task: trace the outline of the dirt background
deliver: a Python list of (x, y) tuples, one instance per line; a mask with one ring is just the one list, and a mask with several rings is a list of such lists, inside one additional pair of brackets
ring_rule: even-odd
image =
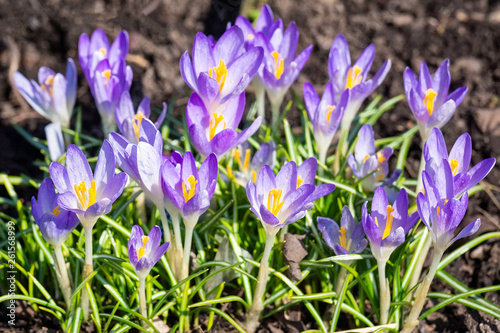
[[(243, 6), (239, 0), (205, 0), (185, 1), (163, 0), (64, 0), (0, 0), (0, 143), (0, 172), (16, 175), (21, 174), (41, 178), (41, 173), (33, 163), (33, 157), (40, 158), (40, 153), (24, 141), (9, 124), (16, 123), (34, 135), (44, 138), (43, 128), (47, 122), (28, 106), (12, 88), (12, 75), (17, 69), (29, 78), (36, 79), (39, 66), (47, 66), (58, 72), (65, 72), (66, 60), (70, 56), (77, 62), (77, 48), (79, 35), (102, 27), (112, 39), (122, 29), (128, 30), (130, 37), (130, 54), (128, 61), (134, 72), (132, 95), (137, 102), (145, 95), (150, 97), (154, 106), (160, 106), (163, 101), (175, 104), (174, 112), (179, 115), (186, 105), (189, 93), (180, 75), (178, 63), (182, 52), (191, 49), (195, 34), (199, 31), (219, 37), (225, 29), (226, 22), (234, 20)], [(500, 157), (500, 101), (500, 2), (495, 0), (431, 1), (354, 0), (350, 1), (302, 0), (268, 1), (276, 15), (283, 18), (286, 24), (293, 20), (297, 22), (300, 33), (299, 51), (310, 44), (314, 44), (314, 52), (294, 87), (300, 96), (304, 81), (310, 81), (321, 90), (328, 79), (327, 66), (329, 48), (336, 34), (343, 33), (349, 42), (354, 59), (371, 42), (378, 48), (373, 68), (378, 69), (385, 59), (391, 58), (393, 65), (390, 73), (377, 92), (389, 97), (404, 93), (402, 75), (406, 65), (418, 72), (420, 62), (426, 60), (432, 73), (446, 57), (451, 61), (452, 89), (465, 85), (469, 87), (469, 93), (453, 118), (442, 130), (449, 145), (463, 132), (471, 133), (474, 149), (472, 160), (474, 164), (487, 157)], [(500, 243), (498, 239), (487, 242), (450, 265), (446, 270), (470, 287), (477, 288), (500, 283)], [(500, 332), (500, 322), (473, 310), (455, 304), (446, 307), (431, 317), (418, 329), (422, 332)], [(486, 179), (487, 191), (476, 195), (470, 202), (466, 224), (479, 216), (482, 220), (481, 233), (500, 229), (499, 178), (498, 165)], [(404, 100), (393, 110), (385, 114), (375, 128), (378, 137), (394, 136), (411, 127), (415, 121)], [(78, 65), (80, 75), (76, 103), (83, 108), (84, 133), (101, 137), (99, 118), (86, 82)], [(421, 149), (416, 138), (407, 161), (407, 176), (416, 177)], [(296, 332), (278, 316), (261, 326), (263, 332)], [(51, 320), (44, 317), (33, 320), (30, 311), (19, 309), (19, 315), (26, 314), (26, 325), (57, 327)], [(500, 305), (500, 292), (485, 294), (490, 301)], [(436, 280), (433, 290), (448, 292), (444, 285)], [(304, 328), (308, 326), (307, 319), (298, 315), (299, 320)], [(33, 194), (28, 188), (23, 197), (28, 198)], [(290, 119), (296, 119), (296, 110), (292, 109)], [(292, 125), (301, 125), (295, 120)]]

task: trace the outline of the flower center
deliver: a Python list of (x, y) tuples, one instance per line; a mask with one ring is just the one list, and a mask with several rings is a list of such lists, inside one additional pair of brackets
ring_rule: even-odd
[(60, 208), (61, 207), (57, 206), (53, 209), (52, 214), (56, 215), (54, 216), (56, 217), (61, 213)]
[(250, 40), (255, 38), (255, 35), (253, 34), (248, 34), (247, 36), (247, 40)]
[(284, 201), (280, 202), (281, 196), (284, 190), (280, 189), (273, 189), (269, 192), (268, 199), (268, 210), (276, 217), (284, 203)]
[(432, 88), (426, 90), (425, 95), (423, 102), (423, 103), (426, 107), (430, 116), (432, 116), (432, 114), (434, 110), (434, 100), (437, 95), (437, 94)]
[[(384, 239), (390, 234), (392, 227), (393, 220), (393, 216), (392, 214), (394, 210), (391, 205), (388, 205), (386, 209), (387, 213), (385, 229), (383, 235), (382, 234), (382, 239)], [(378, 222), (376, 216), (375, 219), (375, 223), (378, 227)]]
[(53, 96), (53, 89), (54, 79), (54, 75), (49, 75), (46, 79), (41, 85), (42, 89), (43, 89), (52, 96)]
[(106, 56), (107, 52), (108, 51), (104, 48), (100, 48), (99, 51), (104, 55), (102, 56)]
[(297, 183), (296, 188), (299, 188), (302, 183), (303, 183), (303, 179), (299, 176), (297, 176)]
[(141, 112), (143, 111), (139, 111), (135, 116), (134, 114), (134, 118), (132, 121), (133, 129), (135, 133), (137, 139), (139, 142), (139, 137), (142, 120), (146, 116)]
[[(192, 198), (195, 194), (195, 186), (198, 182), (193, 175), (192, 175), (188, 177), (187, 181), (183, 181), (182, 185), (183, 193), (185, 201), (186, 202)], [(189, 186), (189, 192), (186, 187), (186, 182), (188, 182)]]
[(379, 152), (376, 154), (377, 158), (379, 167), (381, 163), (382, 164), (385, 160), (386, 162), (386, 159), (384, 155), (380, 152)]
[(360, 84), (362, 79), (362, 69), (358, 66), (356, 65), (348, 69), (347, 75), (346, 88), (347, 90), (347, 88), (351, 89), (356, 86)]
[(112, 70), (108, 69), (106, 70), (101, 73), (102, 77), (103, 77), (107, 80), (104, 83), (104, 85), (107, 85), (108, 84), (111, 77), (111, 71)]
[(326, 114), (326, 122), (329, 123), (330, 118), (333, 111), (335, 110), (336, 106), (332, 105), (329, 105), (327, 106), (328, 110)]
[(247, 171), (249, 168), (251, 151), (250, 149), (246, 149), (245, 152), (245, 156), (243, 164), (241, 162), (241, 151), (240, 149), (237, 149), (233, 150), (233, 155), (237, 162), (240, 168), (240, 170), (245, 171)]
[(144, 235), (142, 237), (142, 243), (143, 243), (142, 247), (137, 250), (138, 261), (139, 260), (145, 255), (145, 247), (149, 240), (149, 237)]
[(87, 190), (85, 182), (85, 181), (80, 182), (77, 186), (77, 184), (74, 185), (74, 189), (78, 199), (83, 209), (87, 209), (87, 208), (95, 203), (96, 195), (96, 185), (95, 180), (91, 180), (91, 186), (88, 190), (88, 202), (87, 199), (87, 194), (86, 196)]
[[(210, 120), (209, 129), (209, 140), (212, 140), (216, 133), (217, 128), (219, 124), (224, 119), (223, 115), (215, 113), (212, 113), (213, 117), (214, 118)], [(224, 129), (226, 128), (226, 122), (224, 122), (223, 130)]]
[(375, 182), (379, 182), (380, 181), (385, 177), (384, 173), (382, 173), (376, 178)]
[(450, 163), (449, 161), (453, 174), (453, 176), (457, 176), (456, 175), (458, 171), (459, 161), (454, 159), (450, 159)]
[(279, 53), (275, 51), (274, 50), (271, 54), (274, 59), (275, 70), (274, 73), (275, 77), (279, 80), (282, 75), (284, 71), (284, 61)]
[(215, 72), (215, 78), (218, 83), (219, 83), (219, 90), (222, 91), (227, 75), (227, 68), (224, 61), (220, 59), (219, 64), (220, 65), (209, 69), (209, 75), (212, 79)]

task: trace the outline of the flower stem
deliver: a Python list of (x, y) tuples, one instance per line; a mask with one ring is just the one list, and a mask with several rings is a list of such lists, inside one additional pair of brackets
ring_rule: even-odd
[[(145, 290), (145, 277), (139, 277), (139, 290), (138, 288), (139, 296), (139, 306), (141, 315), (147, 319), (148, 319)], [(142, 321), (142, 324), (143, 328), (148, 329), (150, 325), (147, 325), (145, 321)]]
[(440, 262), (444, 252), (442, 249), (435, 249), (432, 263), (427, 274), (422, 283), (416, 292), (416, 297), (412, 308), (402, 332), (403, 333), (408, 333), (412, 332), (413, 328), (417, 326), (419, 322), (418, 318), (421, 312), (425, 302), (426, 297), (430, 287), (432, 281), (437, 271)]
[(183, 258), (183, 252), (182, 237), (180, 227), (180, 217), (177, 211), (172, 214), (170, 214), (172, 221), (173, 228), (174, 232), (174, 243), (171, 250), (168, 254), (169, 260), (174, 267), (175, 275), (178, 281), (182, 279), (181, 272), (181, 265)]
[[(91, 226), (84, 226), (85, 242), (85, 258), (83, 270), (82, 275), (82, 281), (84, 281), (88, 276), (92, 274), (93, 270), (93, 260), (92, 258), (93, 254), (92, 239), (92, 235), (93, 225)], [(85, 320), (87, 320), (89, 316), (89, 296), (86, 288), (82, 288), (82, 293), (80, 303), (82, 310), (83, 315)], [(86, 282), (90, 285), (91, 281)]]
[(182, 280), (188, 277), (189, 275), (189, 267), (190, 257), (192, 242), (192, 238), (193, 234), (194, 226), (189, 225), (189, 223), (185, 223), (185, 232), (184, 251), (182, 261), (181, 276), (180, 280)]
[(245, 325), (248, 333), (254, 333), (258, 325), (258, 321), (260, 314), (263, 309), (263, 303), (262, 299), (264, 295), (269, 272), (269, 260), (270, 254), (274, 244), (275, 233), (273, 234), (266, 234), (266, 241), (264, 253), (260, 263), (260, 268), (259, 268), (257, 285), (256, 286), (253, 297), (253, 302), (251, 306), (247, 312)]
[(264, 85), (260, 82), (256, 83), (255, 82), (259, 78), (255, 79), (254, 77), (253, 83), (257, 103), (257, 114), (263, 118), (263, 123), (265, 123), (265, 89)]
[(54, 247), (54, 251), (55, 257), (57, 277), (58, 278), (61, 290), (65, 299), (66, 306), (69, 308), (70, 306), (72, 290), (69, 279), (64, 257), (61, 249), (61, 245), (60, 246)]
[(275, 101), (271, 100), (272, 116), (272, 123), (271, 121), (272, 127), (272, 132), (274, 133), (278, 132), (280, 124), (278, 123), (280, 115), (281, 100), (279, 101)]
[(379, 285), (380, 283), (380, 320), (379, 325), (383, 325), (387, 324), (391, 298), (390, 294), (389, 283), (385, 276), (386, 261), (378, 261)]

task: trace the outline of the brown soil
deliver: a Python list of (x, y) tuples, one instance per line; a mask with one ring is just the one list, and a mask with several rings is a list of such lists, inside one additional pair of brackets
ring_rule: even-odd
[[(378, 68), (387, 57), (393, 59), (391, 72), (377, 92), (389, 97), (403, 93), (402, 72), (407, 65), (417, 72), (420, 62), (425, 60), (433, 72), (445, 57), (451, 60), (452, 89), (465, 85), (469, 87), (468, 95), (450, 122), (442, 129), (449, 144), (464, 132), (470, 132), (474, 145), (473, 164), (489, 156), (500, 157), (500, 146), (495, 144), (500, 138), (500, 2), (492, 0), (407, 0), (341, 1), (337, 0), (269, 1), (272, 8), (285, 22), (296, 21), (301, 35), (299, 49), (313, 43), (314, 52), (294, 88), (300, 97), (304, 81), (311, 81), (319, 87), (327, 82), (327, 64), (329, 48), (336, 34), (342, 32), (349, 42), (354, 59), (372, 41), (378, 49), (373, 68)], [(33, 158), (41, 158), (39, 152), (24, 141), (9, 125), (14, 122), (38, 137), (44, 137), (43, 127), (47, 122), (35, 113), (11, 87), (10, 74), (19, 69), (27, 78), (36, 78), (39, 66), (46, 66), (63, 73), (67, 56), (77, 60), (78, 35), (102, 28), (112, 37), (124, 28), (130, 35), (130, 64), (134, 70), (133, 99), (139, 100), (145, 95), (151, 97), (153, 105), (160, 106), (163, 101), (175, 104), (175, 113), (180, 115), (187, 101), (188, 92), (179, 72), (179, 59), (184, 50), (190, 50), (196, 32), (201, 31), (220, 36), (228, 20), (234, 20), (240, 8), (240, 0), (197, 0), (193, 1), (151, 0), (134, 1), (104, 0), (77, 1), (0, 0), (0, 135), (0, 171), (15, 175), (24, 174), (41, 179), (42, 174), (33, 163)], [(500, 242), (497, 238), (486, 243), (452, 263), (446, 270), (470, 287), (476, 288), (500, 283)], [(499, 332), (500, 322), (491, 317), (455, 304), (446, 307), (428, 319), (420, 331), (457, 332)], [(491, 190), (473, 196), (465, 223), (481, 216), (483, 223), (480, 233), (500, 229), (500, 199), (499, 188), (500, 170), (497, 166), (484, 182)], [(379, 137), (395, 136), (414, 124), (414, 119), (404, 100), (393, 110), (384, 115), (375, 129)], [(83, 107), (84, 132), (100, 137), (99, 119), (86, 83), (80, 71), (77, 103)], [(299, 308), (298, 315), (293, 312), (273, 318), (262, 325), (262, 332), (290, 332), (310, 328), (310, 321)], [(407, 175), (415, 177), (421, 152), (417, 138), (407, 160)], [(55, 328), (50, 317), (26, 315), (26, 331), (33, 326)], [(500, 305), (500, 292), (485, 294), (490, 301)], [(222, 321), (216, 325), (217, 331), (232, 331)], [(437, 280), (433, 286), (434, 290), (449, 291)], [(31, 189), (26, 189), (25, 200), (33, 194)], [(296, 109), (292, 109), (290, 118), (295, 119)], [(289, 323), (295, 319), (297, 330)]]

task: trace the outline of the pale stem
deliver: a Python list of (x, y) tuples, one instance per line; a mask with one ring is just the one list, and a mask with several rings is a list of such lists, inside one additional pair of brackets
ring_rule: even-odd
[(71, 298), (72, 290), (69, 279), (66, 265), (65, 264), (65, 260), (61, 249), (61, 245), (54, 248), (55, 258), (56, 265), (55, 266), (57, 270), (57, 275), (62, 292), (65, 299), (66, 307), (70, 307)]
[[(345, 280), (347, 274), (347, 270), (345, 267), (341, 267), (341, 268), (336, 282), (335, 291), (338, 297), (339, 296), (342, 289), (343, 284)], [(349, 263), (348, 263), (349, 265), (351, 264)]]
[(102, 128), (103, 130), (104, 138), (107, 138), (110, 133), (114, 131), (116, 131), (116, 123), (114, 120), (114, 115), (113, 118), (111, 121), (107, 121), (106, 117), (102, 117), (101, 115)]
[(272, 123), (272, 129), (277, 131), (279, 129), (279, 125), (278, 123), (280, 115), (280, 108), (282, 103), (281, 99), (280, 101), (275, 101), (271, 100), (272, 114), (272, 120), (271, 125)]
[[(335, 288), (335, 292), (337, 296), (337, 299), (340, 299), (340, 294), (347, 274), (347, 270), (345, 267), (341, 267), (336, 281)], [(329, 305), (328, 305), (326, 310), (322, 318), (326, 328), (328, 328), (334, 312), (336, 304), (334, 303)], [(350, 261), (349, 261), (345, 263), (348, 265), (352, 265)]]
[[(93, 260), (92, 258), (93, 254), (92, 239), (92, 235), (93, 225), (91, 226), (84, 226), (85, 242), (85, 260), (82, 275), (82, 282), (93, 272)], [(80, 305), (81, 305), (83, 315), (85, 320), (87, 320), (89, 315), (89, 296), (86, 288), (82, 288), (81, 301)], [(91, 281), (86, 282), (90, 285)]]
[(422, 283), (416, 292), (416, 297), (412, 308), (402, 332), (403, 333), (411, 333), (414, 328), (418, 325), (419, 321), (419, 316), (423, 308), (427, 294), (429, 290), (432, 281), (437, 271), (440, 262), (444, 252), (442, 249), (435, 249), (432, 263), (427, 274)]
[(168, 221), (166, 214), (165, 207), (164, 209), (163, 205), (159, 205), (157, 206), (160, 213), (161, 220), (164, 234), (164, 242), (171, 242), (171, 238)]
[(257, 279), (258, 279), (255, 289), (253, 297), (253, 302), (250, 308), (248, 309), (245, 323), (248, 333), (254, 333), (258, 325), (258, 321), (260, 314), (263, 309), (263, 301), (262, 301), (266, 288), (267, 281), (269, 272), (269, 259), (271, 251), (273, 247), (274, 243), (275, 234), (266, 234), (266, 240), (265, 249), (261, 261)]
[(190, 257), (192, 242), (192, 238), (194, 229), (194, 225), (192, 226), (185, 222), (185, 234), (184, 249), (182, 261), (181, 276), (180, 280), (182, 280), (188, 277), (189, 275), (189, 267)]
[[(329, 145), (324, 144), (320, 145), (317, 144), (318, 148), (318, 152), (319, 162), (323, 164), (324, 165), (326, 165), (326, 159), (329, 146)], [(320, 171), (324, 170), (322, 169), (324, 168), (320, 168)]]
[[(416, 263), (413, 274), (411, 276), (409, 285), (408, 290), (413, 289), (418, 282), (420, 278), (424, 264), (426, 259), (432, 243), (432, 238), (429, 234), (428, 228), (425, 228), (422, 237), (425, 237), (425, 243), (423, 246)], [(409, 293), (405, 300), (406, 301), (410, 301), (413, 293)]]
[(380, 286), (380, 320), (379, 325), (383, 325), (387, 324), (390, 304), (390, 292), (387, 278), (386, 280), (385, 273), (386, 261), (377, 261), (378, 263), (379, 282)]
[[(139, 290), (138, 288), (139, 296), (139, 303), (140, 311), (141, 315), (147, 319), (148, 319), (146, 302), (145, 285), (145, 277), (139, 277)], [(147, 329), (150, 327), (149, 326), (146, 322), (142, 320), (142, 324), (143, 328)]]
[(263, 118), (263, 123), (265, 123), (265, 87), (260, 83), (258, 84), (254, 84), (254, 87), (257, 104), (257, 114)]
[(182, 239), (180, 228), (180, 217), (179, 213), (175, 212), (177, 213), (171, 214), (171, 217), (174, 231), (174, 235), (176, 247), (176, 250), (182, 253), (183, 250)]

